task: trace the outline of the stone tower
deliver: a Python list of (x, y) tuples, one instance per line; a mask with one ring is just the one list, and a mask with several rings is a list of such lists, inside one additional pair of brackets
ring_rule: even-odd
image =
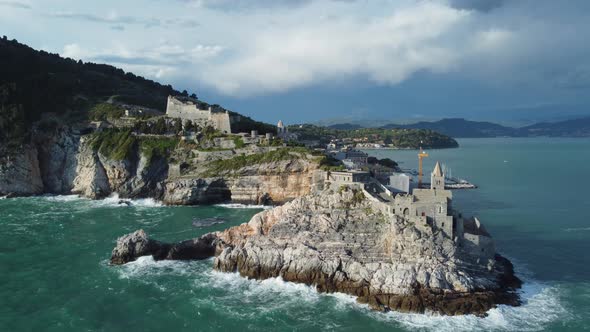
[(440, 190), (444, 190), (445, 188), (445, 184), (444, 173), (443, 173), (440, 165), (439, 162), (437, 162), (433, 171), (431, 175), (431, 189)]
[(278, 137), (282, 137), (285, 133), (285, 128), (283, 123), (280, 119), (277, 125), (277, 135)]

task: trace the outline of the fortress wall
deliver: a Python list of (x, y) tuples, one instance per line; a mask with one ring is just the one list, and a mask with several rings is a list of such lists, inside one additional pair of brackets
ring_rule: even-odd
[(227, 133), (227, 134), (231, 133), (231, 124), (230, 117), (228, 112), (211, 112), (210, 114), (210, 118), (209, 118), (215, 128), (223, 133)]
[(169, 117), (179, 118), (187, 120), (191, 120), (195, 122), (203, 123), (209, 120), (209, 110), (199, 110), (195, 104), (186, 104), (176, 100), (176, 99), (169, 97), (168, 99), (166, 115)]

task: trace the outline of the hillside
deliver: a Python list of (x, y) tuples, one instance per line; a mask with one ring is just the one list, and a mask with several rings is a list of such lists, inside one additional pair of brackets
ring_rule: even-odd
[[(16, 41), (5, 37), (0, 40), (0, 142), (9, 147), (15, 147), (30, 141), (30, 130), (35, 122), (42, 120), (38, 128), (54, 128), (56, 123), (71, 125), (89, 120), (104, 120), (108, 117), (120, 117), (124, 110), (117, 105), (130, 105), (153, 110), (154, 114), (165, 113), (168, 95), (179, 95), (187, 97), (189, 93), (176, 91), (172, 86), (158, 83), (106, 64), (85, 63), (42, 51), (38, 51)], [(276, 131), (276, 127), (233, 112), (241, 120), (234, 123), (235, 131), (248, 132), (253, 129), (263, 133)], [(209, 107), (208, 103), (201, 101), (203, 108)], [(211, 105), (216, 108), (221, 106)], [(190, 96), (196, 98), (194, 94)]]
[(452, 137), (459, 138), (486, 137), (511, 136), (519, 136), (519, 130), (514, 128), (507, 127), (489, 122), (471, 121), (459, 118), (452, 118), (450, 119), (444, 119), (433, 122), (426, 122), (424, 121), (407, 125), (389, 124), (382, 127), (390, 129), (394, 128), (417, 129), (429, 129)]
[(526, 132), (530, 136), (540, 136), (563, 137), (590, 137), (590, 117), (583, 118), (550, 123), (540, 123), (521, 128), (521, 130)]
[(590, 116), (585, 118), (575, 119), (557, 122), (545, 122), (519, 128), (508, 127), (489, 122), (473, 121), (457, 118), (447, 119), (431, 122), (424, 121), (406, 125), (393, 124), (389, 124), (382, 127), (388, 129), (396, 128), (401, 129), (428, 129), (456, 138), (473, 138), (496, 137), (531, 137), (540, 136), (563, 137), (590, 137)]
[(14, 40), (9, 40), (5, 37), (0, 40), (0, 140), (20, 141), (24, 139), (33, 122), (41, 119), (47, 114), (60, 117), (63, 121), (72, 122), (87, 118), (88, 111), (94, 106), (108, 100), (131, 104), (164, 111), (168, 95), (181, 93), (170, 87), (135, 75), (109, 65), (82, 62), (63, 58), (58, 55), (35, 50)]
[(427, 129), (394, 129), (368, 128), (349, 130), (337, 129), (306, 124), (304, 125), (294, 125), (289, 127), (289, 131), (298, 134), (301, 140), (314, 140), (326, 144), (335, 139), (342, 140), (346, 140), (356, 143), (376, 143), (395, 148), (410, 148), (415, 149), (421, 146), (425, 148), (453, 148), (458, 146), (457, 141), (446, 135)]

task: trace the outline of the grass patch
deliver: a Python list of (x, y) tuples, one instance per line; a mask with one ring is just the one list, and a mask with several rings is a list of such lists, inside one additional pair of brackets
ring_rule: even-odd
[(161, 137), (163, 138), (149, 137), (145, 137), (140, 140), (140, 150), (142, 154), (148, 161), (149, 164), (155, 157), (166, 158), (170, 155), (170, 151), (174, 150), (178, 146), (179, 142), (179, 138)]
[(131, 158), (134, 149), (137, 143), (136, 136), (132, 135), (131, 130), (108, 129), (103, 131), (92, 134), (92, 137), (90, 143), (94, 151), (97, 151), (109, 159), (122, 160)]
[(122, 117), (125, 113), (124, 109), (119, 106), (107, 103), (100, 103), (91, 108), (89, 112), (89, 116), (91, 120), (96, 121), (104, 121), (110, 119), (118, 119)]
[(242, 138), (242, 137), (237, 136), (235, 137), (234, 137), (233, 141), (235, 145), (235, 148), (238, 149), (245, 147), (245, 144)]
[(213, 161), (207, 165), (208, 169), (203, 175), (209, 177), (218, 176), (230, 172), (234, 172), (245, 167), (261, 164), (287, 160), (308, 159), (308, 155), (310, 151), (304, 148), (284, 148), (264, 153), (248, 155), (242, 155), (229, 159)]

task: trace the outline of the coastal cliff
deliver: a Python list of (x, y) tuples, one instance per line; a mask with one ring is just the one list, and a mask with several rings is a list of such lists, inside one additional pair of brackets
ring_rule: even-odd
[(238, 272), (245, 277), (259, 279), (280, 277), (287, 281), (314, 285), (320, 292), (342, 292), (356, 296), (360, 302), (367, 303), (376, 310), (394, 310), (414, 312), (433, 312), (448, 315), (470, 314), (483, 315), (498, 304), (519, 305), (519, 299), (515, 290), (520, 287), (520, 280), (514, 276), (511, 263), (500, 255), (488, 260), (483, 260), (460, 246), (442, 232), (420, 228), (402, 217), (390, 218), (375, 210), (362, 192), (351, 190), (334, 191), (328, 190), (298, 198), (282, 206), (256, 214), (249, 223), (174, 245), (165, 244), (152, 240), (142, 231), (120, 238), (111, 258), (112, 264), (123, 264), (145, 255), (153, 255), (155, 259), (199, 259), (216, 256), (212, 267), (223, 272)]
[(124, 198), (143, 198), (148, 197), (160, 200), (167, 204), (180, 205), (213, 204), (223, 202), (230, 202), (250, 204), (280, 204), (309, 193), (313, 187), (319, 165), (313, 160), (306, 157), (264, 162), (253, 165), (246, 165), (230, 172), (218, 172), (218, 174), (206, 174), (208, 162), (200, 162), (186, 158), (185, 162), (190, 163), (197, 171), (186, 174), (175, 173), (171, 170), (183, 161), (182, 157), (176, 156), (176, 160), (152, 153), (148, 150), (142, 149), (138, 142), (121, 158), (98, 149), (94, 135), (80, 135), (67, 126), (48, 133), (34, 135), (33, 143), (19, 147), (21, 153), (4, 156), (0, 172), (0, 195), (23, 196), (47, 193), (54, 194), (76, 194), (95, 199), (103, 198), (115, 193)]

